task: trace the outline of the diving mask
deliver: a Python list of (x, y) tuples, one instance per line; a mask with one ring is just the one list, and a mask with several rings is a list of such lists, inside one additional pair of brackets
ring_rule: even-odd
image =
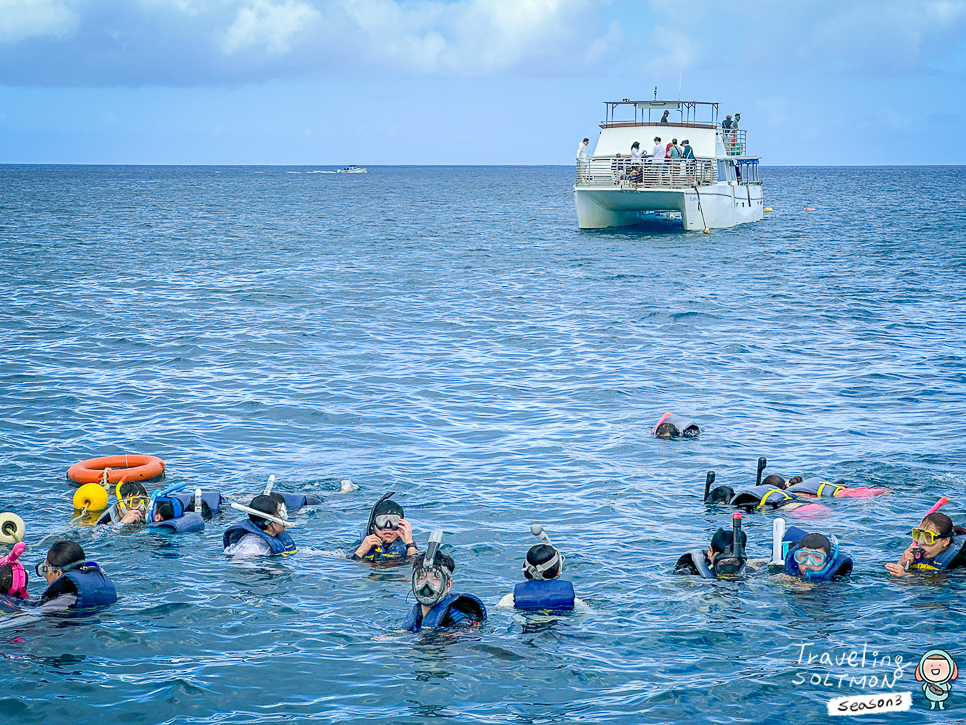
[(827, 554), (821, 550), (807, 550), (799, 549), (794, 554), (794, 558), (795, 562), (801, 565), (811, 565), (819, 569), (823, 568), (828, 559)]
[(545, 580), (544, 573), (559, 564), (559, 569), (554, 576), (558, 576), (562, 572), (563, 564), (565, 558), (558, 550), (554, 549), (555, 552), (553, 557), (544, 563), (536, 565), (525, 560), (522, 570), (525, 574), (529, 574), (532, 579), (537, 580)]
[(953, 532), (951, 531), (944, 534), (937, 534), (936, 532), (926, 529), (917, 527), (912, 529), (911, 534), (913, 539), (921, 546), (931, 546), (935, 544), (938, 539), (952, 536)]
[(742, 554), (736, 556), (733, 552), (729, 550), (716, 557), (712, 565), (713, 572), (717, 578), (735, 578), (743, 575), (747, 560), (747, 558)]
[(375, 516), (374, 523), (375, 528), (382, 530), (394, 530), (398, 529), (401, 516), (394, 514), (385, 514)]
[(436, 561), (439, 547), (441, 543), (442, 535), (442, 530), (434, 530), (431, 535), (426, 551), (423, 556), (414, 563), (412, 578), (412, 590), (418, 602), (423, 605), (432, 607), (439, 603), (443, 598), (452, 579), (452, 571)]
[(144, 496), (135, 494), (123, 499), (119, 499), (119, 508), (123, 511), (144, 510), (148, 502), (148, 498)]

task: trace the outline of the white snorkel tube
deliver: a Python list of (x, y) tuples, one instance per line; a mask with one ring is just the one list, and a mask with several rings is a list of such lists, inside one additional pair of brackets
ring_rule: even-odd
[(784, 567), (785, 555), (783, 547), (783, 541), (786, 528), (786, 521), (782, 518), (777, 518), (773, 523), (772, 559), (770, 563), (771, 566)]
[(562, 572), (563, 564), (565, 558), (556, 547), (554, 547), (549, 537), (541, 525), (537, 524), (532, 524), (530, 528), (531, 534), (535, 536), (540, 542), (553, 549), (555, 555), (545, 562), (538, 564), (533, 564), (525, 560), (523, 567), (523, 572), (536, 580), (546, 580), (543, 573), (558, 566), (558, 570), (555, 576), (559, 576)]
[[(423, 556), (414, 567), (412, 575), (412, 591), (418, 602), (422, 605), (432, 607), (439, 603), (445, 597), (448, 584), (451, 580), (451, 573), (445, 566), (435, 566), (435, 558), (441, 544), (443, 534), (442, 530), (434, 530), (430, 536), (426, 551)], [(433, 583), (433, 574), (435, 574), (439, 582)]]
[(249, 514), (281, 525), (290, 528), (295, 525), (291, 522), (243, 505), (236, 502), (232, 502), (231, 507)]
[(275, 475), (273, 474), (269, 476), (267, 483), (263, 492), (263, 495), (268, 495), (272, 492), (276, 479)]

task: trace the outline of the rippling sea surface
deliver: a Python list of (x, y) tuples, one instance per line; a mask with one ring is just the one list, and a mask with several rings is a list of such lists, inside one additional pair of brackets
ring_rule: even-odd
[[(926, 649), (944, 647), (966, 668), (966, 575), (892, 581), (882, 563), (896, 559), (924, 512), (943, 494), (953, 499), (943, 510), (964, 525), (966, 449), (966, 168), (765, 168), (765, 202), (775, 209), (762, 222), (703, 235), (656, 223), (629, 230), (580, 232), (575, 225), (571, 168), (371, 168), (367, 175), (321, 174), (310, 168), (0, 167), (0, 508), (25, 518), (33, 600), (43, 591), (31, 568), (58, 534), (75, 540), (114, 578), (121, 600), (93, 616), (71, 619), (5, 616), (0, 622), (3, 661), (0, 721), (22, 723), (260, 723), (264, 722), (471, 723), (811, 722), (826, 720), (829, 698), (890, 690), (870, 680), (902, 675), (891, 689), (913, 692), (910, 712), (862, 718), (864, 722), (939, 722), (966, 717), (966, 679), (955, 683), (945, 712), (929, 711), (913, 669)], [(768, 473), (817, 475), (891, 489), (891, 496), (831, 501), (835, 515), (811, 528), (835, 534), (856, 563), (852, 579), (807, 588), (761, 572), (735, 584), (671, 575), (676, 558), (730, 523), (731, 512), (701, 503), (706, 471), (733, 486), (753, 482), (758, 455), (769, 459)], [(280, 490), (322, 495), (326, 503), (294, 514), (298, 554), (281, 560), (230, 566), (222, 555), (221, 534), (239, 516), (225, 508), (201, 533), (171, 536), (141, 530), (105, 532), (71, 525), (73, 488), (64, 471), (81, 459), (124, 452), (156, 454), (167, 462), (167, 482), (209, 488), (246, 503), (274, 473)], [(566, 574), (592, 612), (546, 620), (495, 609), (479, 631), (451, 635), (402, 633), (400, 623), (413, 602), (406, 568), (371, 568), (345, 559), (376, 498), (393, 489), (422, 546), (436, 527), (457, 563), (455, 587), (493, 604), (519, 581), (531, 523), (541, 523), (566, 556)], [(649, 430), (666, 410), (695, 418), (704, 430), (695, 441), (657, 441)], [(751, 556), (768, 556), (772, 515), (746, 515)], [(833, 661), (866, 648), (864, 667)], [(807, 661), (827, 651), (834, 664)], [(344, 478), (359, 490), (337, 493)]]

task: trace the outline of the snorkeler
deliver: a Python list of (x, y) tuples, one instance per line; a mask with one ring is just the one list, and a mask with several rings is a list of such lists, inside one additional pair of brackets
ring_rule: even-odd
[(820, 533), (807, 533), (801, 529), (793, 526), (787, 529), (782, 542), (788, 544), (788, 550), (785, 558), (783, 574), (811, 581), (829, 580), (837, 576), (847, 576), (853, 570), (853, 560), (841, 550), (834, 536), (830, 538)]
[(912, 528), (913, 543), (905, 550), (897, 563), (888, 563), (884, 566), (894, 577), (906, 576), (913, 573), (924, 573), (949, 570), (966, 567), (966, 529), (953, 525), (952, 521), (947, 515), (933, 511), (924, 517), (917, 528)]
[(112, 604), (118, 601), (115, 586), (96, 562), (86, 561), (86, 556), (80, 545), (72, 541), (60, 541), (52, 545), (44, 561), (37, 564), (34, 571), (45, 579), (48, 586), (41, 598), (40, 609), (46, 611), (75, 610)]
[(748, 537), (741, 529), (741, 514), (736, 512), (733, 516), (733, 527), (731, 531), (720, 528), (715, 532), (707, 549), (693, 549), (681, 556), (675, 564), (675, 573), (699, 575), (705, 578), (731, 578), (738, 577), (745, 573), (747, 558), (745, 551)]
[(417, 601), (405, 619), (403, 626), (407, 631), (418, 632), (423, 628), (442, 628), (458, 626), (473, 626), (486, 620), (487, 614), (483, 602), (473, 595), (450, 593), (455, 563), (451, 557), (439, 551), (443, 531), (438, 530), (431, 533), (426, 553), (414, 561), (412, 580), (412, 589)]
[(685, 438), (695, 438), (699, 436), (700, 432), (700, 427), (692, 420), (667, 412), (662, 416), (654, 427), (652, 432), (654, 436), (664, 439)]
[(513, 592), (506, 595), (498, 602), (497, 607), (511, 607), (523, 610), (571, 610), (584, 604), (575, 596), (574, 588), (571, 582), (559, 579), (565, 558), (552, 544), (542, 526), (535, 524), (531, 526), (531, 533), (543, 542), (530, 548), (526, 555), (523, 571), (527, 581), (516, 584)]
[(377, 501), (371, 509), (367, 526), (360, 541), (351, 558), (356, 560), (374, 562), (403, 560), (418, 553), (418, 548), (414, 541), (410, 523), (404, 517), (404, 512), (401, 506), (389, 498), (395, 493), (390, 491)]
[(263, 494), (254, 497), (248, 507), (232, 502), (233, 507), (248, 513), (250, 517), (229, 528), (223, 535), (224, 552), (226, 556), (237, 559), (243, 559), (261, 556), (285, 555), (295, 553), (297, 549), (294, 540), (286, 530), (289, 525), (287, 511), (284, 503), (277, 502), (272, 496)]
[(826, 498), (864, 498), (887, 494), (889, 490), (884, 488), (858, 487), (851, 488), (846, 486), (844, 480), (830, 482), (820, 477), (812, 477), (805, 479), (799, 475), (790, 477), (787, 481), (779, 475), (771, 474), (762, 480), (762, 485), (772, 486), (798, 496)]
[(140, 482), (130, 481), (118, 482), (116, 489), (117, 501), (105, 511), (96, 521), (96, 525), (117, 524), (124, 524), (128, 525), (144, 523), (146, 519), (146, 512), (149, 499), (146, 489)]
[(0, 559), (0, 612), (15, 612), (20, 610), (20, 601), (28, 597), (27, 587), (28, 581), (27, 571), (18, 560), (27, 546), (22, 542), (17, 542), (10, 553)]
[(783, 514), (788, 514), (797, 518), (808, 519), (820, 518), (831, 515), (831, 510), (821, 504), (811, 503), (793, 494), (789, 494), (773, 485), (766, 484), (761, 481), (761, 471), (764, 467), (765, 458), (760, 458), (756, 486), (737, 490), (725, 485), (710, 489), (716, 475), (714, 471), (709, 471), (706, 478), (704, 498), (705, 502), (714, 505), (731, 505), (747, 511), (759, 510), (774, 511), (780, 509)]

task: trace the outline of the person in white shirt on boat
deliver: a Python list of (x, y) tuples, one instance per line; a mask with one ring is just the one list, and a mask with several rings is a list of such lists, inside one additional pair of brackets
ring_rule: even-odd
[(588, 176), (588, 170), (589, 166), (588, 155), (589, 138), (585, 138), (579, 143), (576, 158), (579, 170), (582, 180), (586, 180)]
[(642, 171), (643, 173), (642, 161), (643, 155), (638, 141), (634, 141), (631, 147), (630, 153), (631, 159), (629, 169), (628, 177), (631, 181), (638, 182), (642, 181)]
[(665, 147), (662, 145), (660, 137), (655, 137), (654, 142), (655, 144), (652, 150), (650, 158), (651, 170), (650, 168), (651, 183), (658, 185), (661, 183), (662, 169), (664, 163), (665, 153)]

